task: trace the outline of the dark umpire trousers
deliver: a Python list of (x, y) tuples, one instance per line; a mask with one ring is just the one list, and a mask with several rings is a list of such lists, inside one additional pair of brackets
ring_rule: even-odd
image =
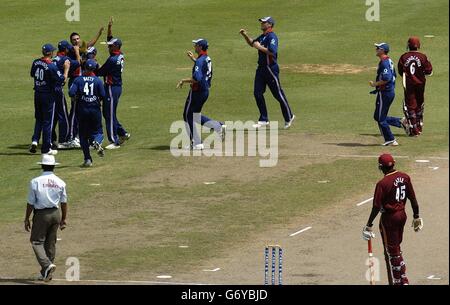
[(34, 95), (35, 117), (35, 123), (34, 132), (32, 137), (32, 141), (39, 142), (40, 136), (42, 131), (42, 140), (41, 153), (48, 153), (51, 147), (52, 134), (52, 130), (55, 110), (55, 97), (54, 93), (47, 92), (43, 92), (35, 91)]
[(119, 122), (116, 114), (119, 101), (122, 91), (122, 86), (113, 86), (105, 84), (105, 91), (107, 97), (103, 104), (103, 114), (105, 121), (106, 128), (108, 139), (111, 143), (119, 144), (119, 136), (124, 136), (127, 132)]
[(279, 76), (279, 68), (277, 64), (269, 66), (258, 66), (255, 76), (254, 85), (254, 94), (256, 101), (260, 114), (259, 121), (269, 121), (268, 116), (264, 95), (266, 90), (266, 86), (268, 86), (274, 98), (279, 102), (281, 109), (285, 122), (288, 122), (292, 119), (293, 115), (287, 99), (281, 86)]
[(57, 230), (58, 230), (61, 219), (61, 215), (58, 208), (54, 208), (52, 209), (45, 209), (39, 210), (35, 209), (33, 213), (32, 225), (30, 241), (38, 262), (41, 267), (41, 271), (45, 271), (48, 266), (54, 262), (56, 253)]

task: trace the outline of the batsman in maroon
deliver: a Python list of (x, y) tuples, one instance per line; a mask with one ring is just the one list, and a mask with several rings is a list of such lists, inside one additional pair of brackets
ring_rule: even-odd
[(403, 82), (404, 88), (404, 111), (409, 127), (407, 130), (407, 134), (411, 136), (416, 136), (421, 135), (423, 123), (424, 101), (424, 96), (426, 80), (426, 76), (432, 74), (432, 65), (425, 54), (418, 51), (420, 48), (420, 41), (418, 37), (409, 37), (407, 46), (408, 51), (401, 56), (398, 63), (398, 73), (404, 78)]
[(406, 267), (402, 256), (402, 252), (400, 247), (403, 237), (403, 232), (407, 217), (405, 210), (407, 198), (409, 199), (413, 210), (413, 223), (414, 231), (419, 232), (423, 226), (423, 221), (419, 216), (419, 208), (418, 204), (410, 177), (406, 174), (394, 169), (395, 161), (393, 157), (389, 154), (383, 154), (378, 158), (379, 168), (384, 173), (384, 178), (379, 181), (376, 186), (374, 195), (372, 211), (366, 225), (363, 229), (363, 239), (368, 240), (374, 237), (372, 230), (373, 222), (380, 211), (381, 215), (379, 227), (384, 247), (384, 251), (389, 283), (391, 285), (408, 285), (409, 283), (406, 273)]

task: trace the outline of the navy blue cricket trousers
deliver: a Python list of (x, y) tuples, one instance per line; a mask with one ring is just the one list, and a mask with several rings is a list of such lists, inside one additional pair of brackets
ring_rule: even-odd
[(292, 119), (293, 115), (287, 99), (283, 90), (281, 87), (279, 76), (279, 68), (277, 64), (270, 66), (258, 66), (255, 76), (254, 85), (254, 95), (260, 114), (259, 121), (269, 121), (268, 116), (264, 95), (266, 90), (266, 86), (268, 86), (274, 98), (279, 102), (281, 109), (285, 122), (288, 122)]

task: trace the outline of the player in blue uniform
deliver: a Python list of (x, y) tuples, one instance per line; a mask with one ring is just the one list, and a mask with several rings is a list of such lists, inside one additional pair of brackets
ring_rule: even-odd
[(380, 60), (377, 71), (376, 81), (369, 81), (369, 86), (377, 88), (370, 93), (376, 94), (376, 105), (374, 115), (374, 119), (378, 124), (381, 133), (384, 138), (385, 142), (382, 146), (397, 146), (398, 144), (391, 131), (389, 126), (394, 126), (400, 128), (404, 127), (400, 118), (388, 116), (389, 109), (395, 97), (395, 84), (396, 74), (393, 61), (389, 58), (388, 54), (390, 50), (388, 43), (375, 43), (376, 51), (376, 56), (380, 58)]
[(95, 60), (90, 59), (85, 62), (85, 71), (82, 76), (75, 79), (69, 91), (69, 95), (76, 99), (76, 112), (79, 122), (79, 132), (81, 148), (82, 148), (84, 156), (84, 161), (83, 166), (88, 167), (92, 166), (92, 158), (90, 154), (89, 147), (91, 144), (97, 152), (100, 157), (104, 157), (104, 151), (101, 145), (103, 140), (101, 105), (101, 100), (105, 101), (106, 97), (102, 81), (94, 74), (97, 64)]
[(191, 86), (185, 105), (183, 114), (183, 118), (186, 123), (186, 127), (190, 137), (191, 143), (191, 147), (195, 150), (199, 150), (204, 149), (201, 138), (197, 133), (194, 124), (195, 114), (199, 114), (199, 122), (195, 121), (212, 129), (220, 135), (223, 141), (226, 126), (222, 123), (211, 119), (201, 114), (202, 107), (206, 102), (208, 98), (211, 85), (212, 75), (213, 75), (211, 58), (207, 55), (208, 44), (207, 40), (203, 39), (192, 40), (194, 44), (195, 51), (198, 56), (196, 59), (190, 51), (188, 55), (194, 63), (192, 71), (192, 77), (180, 80), (176, 88), (182, 88), (184, 83), (189, 83)]
[[(58, 142), (58, 149), (72, 148), (69, 142), (70, 138), (70, 124), (69, 115), (67, 107), (67, 103), (63, 89), (63, 84), (56, 88), (55, 97), (55, 110), (56, 110), (52, 133), (55, 133), (56, 125), (58, 125), (58, 133), (59, 137)], [(57, 56), (52, 60), (57, 66), (60, 72), (63, 73), (64, 69), (64, 62), (69, 59), (70, 65), (69, 74), (79, 68), (80, 64), (79, 61), (71, 59), (68, 55), (73, 48), (71, 44), (67, 41), (63, 40), (58, 43), (58, 51)]]
[(104, 76), (104, 80), (105, 90), (107, 97), (103, 105), (103, 113), (105, 120), (108, 139), (110, 141), (110, 145), (106, 146), (106, 149), (115, 149), (120, 148), (120, 145), (130, 138), (130, 135), (122, 126), (117, 118), (116, 114), (119, 101), (122, 91), (122, 74), (124, 66), (124, 56), (121, 50), (122, 43), (120, 39), (110, 36), (108, 42), (107, 41), (110, 56), (104, 64), (95, 72), (99, 76)]
[(273, 96), (280, 104), (281, 109), (285, 122), (285, 129), (289, 128), (295, 118), (295, 116), (292, 112), (287, 99), (283, 90), (281, 87), (279, 76), (279, 67), (277, 63), (278, 51), (278, 39), (276, 35), (273, 31), (273, 27), (275, 23), (274, 19), (271, 17), (266, 17), (259, 19), (261, 25), (262, 35), (255, 39), (250, 38), (245, 29), (241, 29), (240, 33), (245, 39), (248, 44), (258, 50), (258, 66), (255, 77), (254, 86), (254, 94), (260, 114), (258, 122), (254, 127), (258, 128), (269, 124), (269, 120), (264, 95), (267, 86), (269, 87)]
[(34, 80), (34, 86), (35, 124), (34, 133), (32, 137), (32, 142), (29, 151), (35, 154), (41, 133), (43, 142), (41, 148), (41, 153), (54, 155), (57, 154), (57, 150), (51, 150), (52, 127), (55, 110), (55, 92), (57, 88), (61, 87), (68, 77), (70, 63), (67, 59), (63, 65), (65, 70), (61, 73), (55, 63), (51, 62), (55, 49), (51, 44), (45, 44), (42, 48), (43, 57), (33, 61), (31, 68), (30, 75)]

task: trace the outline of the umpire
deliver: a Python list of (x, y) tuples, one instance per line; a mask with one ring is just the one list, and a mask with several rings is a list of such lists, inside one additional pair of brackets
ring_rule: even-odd
[[(57, 231), (58, 227), (62, 230), (66, 227), (67, 204), (66, 183), (53, 173), (54, 167), (60, 163), (55, 163), (55, 158), (53, 155), (43, 154), (42, 162), (37, 163), (42, 166), (43, 172), (39, 177), (32, 179), (29, 186), (28, 201), (24, 223), (25, 229), (28, 233), (31, 229), (31, 234), (30, 241), (41, 269), (39, 279), (47, 282), (52, 279), (52, 274), (57, 267), (54, 263), (56, 251)], [(31, 227), (29, 219), (33, 211), (33, 222)]]

